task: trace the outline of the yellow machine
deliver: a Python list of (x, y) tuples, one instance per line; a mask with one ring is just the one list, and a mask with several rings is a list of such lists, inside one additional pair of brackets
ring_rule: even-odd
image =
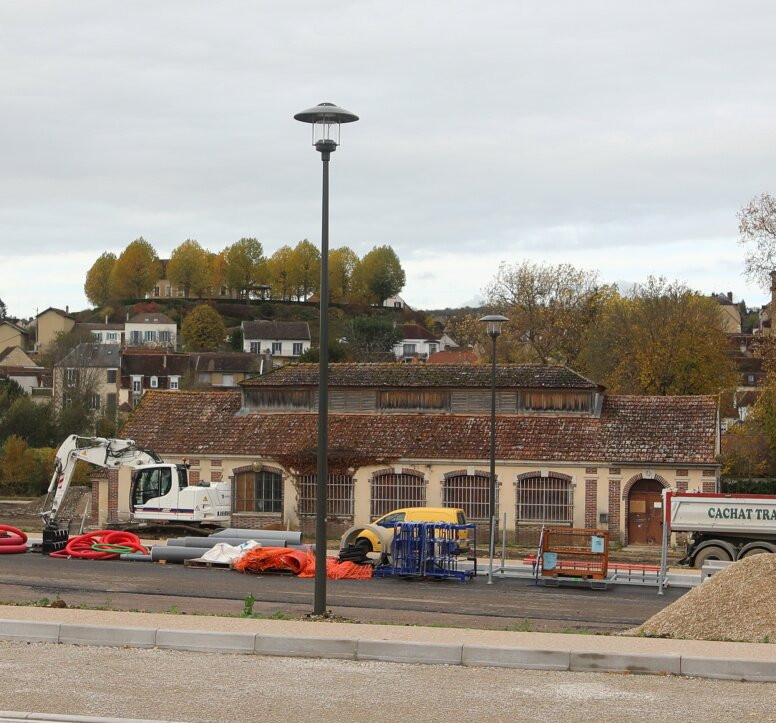
[[(387, 528), (387, 532), (392, 533), (392, 524), (400, 522), (441, 522), (460, 525), (467, 524), (463, 509), (446, 507), (441, 508), (423, 507), (413, 507), (394, 510), (376, 520), (372, 524)], [(370, 529), (363, 529), (355, 541), (356, 546), (363, 548), (365, 552), (382, 552), (382, 545), (377, 536)], [(462, 531), (459, 538), (462, 550), (470, 544), (469, 531)]]

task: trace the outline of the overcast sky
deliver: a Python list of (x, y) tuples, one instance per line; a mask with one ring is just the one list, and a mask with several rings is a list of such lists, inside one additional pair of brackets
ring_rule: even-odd
[(0, 0), (0, 295), (13, 315), (26, 316), (50, 306), (84, 308), (83, 281), (87, 269), (103, 250), (119, 251), (141, 234), (164, 256), (188, 237), (216, 252), (243, 236), (259, 237), (267, 254), (303, 238), (320, 242), (320, 159), (310, 144), (309, 127), (293, 120), (293, 113), (326, 100), (359, 114), (360, 122), (343, 127), (342, 144), (331, 160), (331, 242), (364, 253), (377, 244), (392, 244), (407, 270), (406, 301), (415, 308), (439, 308), (473, 301), (503, 261), (540, 260), (599, 269), (603, 280), (639, 282), (651, 273), (681, 279), (703, 292), (728, 291), (754, 305), (767, 296), (742, 278), (742, 249), (737, 243), (736, 211), (754, 195), (775, 189), (776, 54), (773, 43), (776, 4), (756, 1), (638, 2), (521, 2), (514, 0), (375, 2), (370, 0), (205, 2)]

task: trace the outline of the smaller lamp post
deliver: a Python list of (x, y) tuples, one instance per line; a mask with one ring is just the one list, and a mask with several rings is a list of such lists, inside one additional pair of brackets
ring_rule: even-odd
[(490, 519), (488, 584), (493, 584), (493, 560), (495, 552), (496, 502), (495, 448), (495, 425), (496, 403), (496, 341), (501, 332), (502, 323), (509, 321), (507, 317), (499, 315), (486, 315), (479, 320), (487, 324), (487, 332), (492, 340), (491, 393), (490, 445), (490, 466), (489, 515)]

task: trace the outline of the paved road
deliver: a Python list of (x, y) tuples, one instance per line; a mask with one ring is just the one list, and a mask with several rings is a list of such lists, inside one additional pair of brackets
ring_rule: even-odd
[[(500, 629), (516, 625), (539, 631), (587, 628), (593, 631), (622, 630), (639, 624), (685, 592), (671, 589), (661, 598), (654, 589), (618, 585), (607, 591), (536, 587), (528, 580), (504, 579), (489, 587), (483, 575), (471, 582), (380, 579), (368, 581), (328, 581), (328, 606), (334, 614), (362, 622), (381, 622), (454, 625)], [(180, 612), (241, 613), (245, 597), (251, 592), (256, 600), (254, 611), (266, 613), (281, 612), (296, 616), (308, 613), (312, 607), (313, 581), (283, 576), (244, 575), (228, 570), (194, 569), (176, 565), (113, 561), (60, 560), (30, 553), (0, 557), (0, 602), (32, 601), (45, 597), (52, 599), (59, 595), (69, 606), (85, 605), (159, 612), (174, 608)]]
[(196, 721), (365, 721), (388, 720), (439, 721), (451, 720), (506, 721), (690, 721), (776, 721), (776, 685), (670, 677), (536, 671), (248, 656), (232, 656), (157, 650), (93, 648), (65, 645), (0, 643), (3, 674), (0, 678), (0, 709), (70, 714)]

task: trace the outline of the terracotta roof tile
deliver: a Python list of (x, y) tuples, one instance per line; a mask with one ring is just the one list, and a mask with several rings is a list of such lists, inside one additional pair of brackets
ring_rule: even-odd
[[(717, 409), (715, 396), (669, 397), (608, 396), (600, 418), (527, 415), (504, 415), (497, 418), (497, 458), (501, 460), (695, 464), (715, 464)], [(240, 455), (270, 458), (316, 447), (317, 413), (238, 415), (242, 399), (239, 392), (148, 391), (121, 433), (162, 454), (193, 454)], [(433, 459), (484, 460), (489, 456), (489, 415), (456, 415), (330, 414), (330, 447), (352, 449), (379, 459)]]
[[(486, 365), (479, 366), (458, 364), (416, 365), (397, 363), (354, 363), (350, 364), (331, 364), (329, 368), (329, 382), (331, 386), (346, 387), (489, 387), (491, 383), (491, 367)], [(501, 388), (541, 388), (596, 389), (599, 385), (566, 367), (547, 365), (498, 365), (496, 372), (496, 385)], [(318, 386), (318, 363), (284, 365), (264, 375), (244, 382), (243, 386)]]

